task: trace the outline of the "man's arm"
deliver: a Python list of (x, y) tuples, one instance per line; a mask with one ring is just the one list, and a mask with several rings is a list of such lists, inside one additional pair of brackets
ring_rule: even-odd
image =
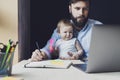
[(51, 54), (49, 53), (52, 53), (54, 50), (55, 43), (60, 37), (57, 32), (57, 29), (55, 29), (50, 39), (48, 40), (46, 45), (44, 45), (46, 46), (39, 50), (42, 52), (40, 52), (35, 50), (32, 55), (31, 58), (33, 61), (37, 61), (45, 59), (49, 59), (48, 58), (50, 59), (51, 58)]

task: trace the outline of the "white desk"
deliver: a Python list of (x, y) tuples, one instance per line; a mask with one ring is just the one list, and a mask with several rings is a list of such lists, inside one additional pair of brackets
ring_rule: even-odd
[[(24, 68), (24, 64), (28, 62), (25, 60), (23, 61), (22, 61), (19, 63), (13, 66), (12, 72), (12, 76), (20, 78), (23, 78), (25, 80), (120, 80), (120, 72), (116, 72), (102, 73), (95, 73), (89, 74), (84, 72), (79, 69), (76, 68), (72, 66), (70, 68), (66, 69), (58, 69), (42, 68)], [(79, 61), (74, 61), (74, 64), (78, 64), (82, 62)]]

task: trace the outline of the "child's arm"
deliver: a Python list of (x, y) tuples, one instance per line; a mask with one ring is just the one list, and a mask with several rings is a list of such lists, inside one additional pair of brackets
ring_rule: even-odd
[(72, 55), (71, 59), (74, 60), (76, 60), (80, 58), (81, 55), (82, 57), (83, 52), (82, 48), (78, 40), (76, 40), (75, 44), (76, 50), (77, 48), (77, 53)]
[(76, 39), (75, 46), (77, 50), (78, 51), (74, 53), (76, 54), (74, 54), (70, 52), (67, 53), (72, 57), (66, 59), (75, 60), (76, 60), (80, 58), (81, 55), (82, 57), (83, 51), (83, 50), (78, 40), (77, 41)]
[(80, 57), (83, 53), (83, 50), (78, 40), (76, 40), (75, 45), (75, 46), (77, 50), (77, 55), (78, 53)]

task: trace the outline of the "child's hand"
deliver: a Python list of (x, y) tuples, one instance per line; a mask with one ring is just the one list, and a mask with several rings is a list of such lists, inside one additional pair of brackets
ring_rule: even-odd
[(70, 52), (68, 52), (68, 54), (70, 57), (65, 58), (67, 57), (60, 57), (60, 59), (67, 60), (78, 60), (80, 56), (81, 55), (77, 53), (79, 52), (74, 53)]
[(74, 54), (72, 52), (68, 52), (69, 57), (70, 55), (70, 60), (75, 60), (79, 59), (80, 55), (81, 54), (76, 54), (78, 53)]
[(73, 52), (68, 52), (69, 57), (70, 55), (70, 60), (76, 60), (80, 58), (81, 55), (82, 57), (83, 51), (82, 49), (77, 52), (71, 53)]

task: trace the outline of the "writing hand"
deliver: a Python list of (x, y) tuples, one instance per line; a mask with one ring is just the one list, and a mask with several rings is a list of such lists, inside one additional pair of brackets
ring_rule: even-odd
[(46, 57), (44, 52), (40, 51), (37, 49), (33, 52), (32, 51), (31, 61), (40, 61), (45, 59)]

